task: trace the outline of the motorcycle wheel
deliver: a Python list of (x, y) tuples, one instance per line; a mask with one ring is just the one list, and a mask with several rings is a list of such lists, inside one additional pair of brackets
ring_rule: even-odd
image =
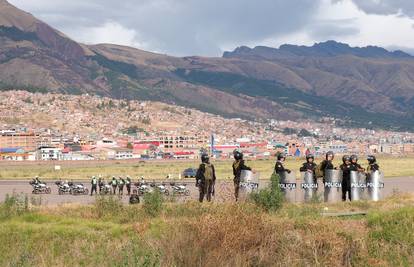
[(190, 195), (190, 191), (188, 189), (186, 190), (185, 190), (184, 194), (185, 196), (189, 196)]

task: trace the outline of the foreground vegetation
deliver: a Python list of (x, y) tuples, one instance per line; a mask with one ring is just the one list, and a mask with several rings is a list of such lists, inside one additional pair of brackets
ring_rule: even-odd
[[(133, 206), (124, 206), (115, 198), (98, 198), (95, 204), (90, 206), (67, 205), (56, 207), (34, 207), (31, 200), (21, 196), (9, 197), (0, 207), (0, 266), (375, 266), (414, 266), (414, 195), (395, 195), (379, 203), (365, 202), (341, 203), (327, 206), (317, 202), (304, 205), (286, 204), (268, 213), (252, 202), (234, 204), (162, 203), (155, 195), (144, 204)], [(346, 211), (367, 211), (368, 216), (328, 217), (321, 214), (327, 211), (331, 212)]]
[[(93, 175), (97, 175), (101, 174), (109, 177), (123, 175), (129, 175), (134, 178), (143, 176), (149, 179), (164, 179), (169, 173), (174, 178), (178, 178), (179, 174), (186, 168), (197, 168), (199, 164), (198, 160), (190, 161), (161, 161), (153, 162), (123, 161), (89, 162), (85, 163), (71, 162), (64, 162), (20, 163), (7, 164), (3, 162), (0, 166), (0, 179), (30, 179), (37, 175), (46, 179), (56, 179), (60, 178), (73, 179), (84, 179)], [(406, 157), (387, 157), (379, 158), (379, 164), (387, 177), (414, 176), (414, 165), (412, 164), (414, 157), (408, 156)], [(270, 176), (273, 171), (275, 158), (263, 160), (252, 160), (248, 159), (246, 163), (260, 173), (261, 178), (266, 178)], [(214, 160), (218, 179), (232, 179), (232, 161)], [(289, 168), (297, 171), (303, 162), (303, 159), (288, 159), (286, 165)], [(61, 165), (61, 171), (55, 171), (55, 165)], [(340, 165), (339, 156), (335, 161), (336, 166)], [(366, 164), (366, 159), (360, 159), (362, 166)]]

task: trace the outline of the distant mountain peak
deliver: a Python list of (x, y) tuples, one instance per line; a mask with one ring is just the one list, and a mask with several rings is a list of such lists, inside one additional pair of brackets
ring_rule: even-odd
[(274, 48), (261, 46), (257, 46), (253, 49), (245, 46), (238, 47), (232, 52), (225, 52), (222, 57), (258, 57), (271, 59), (289, 56), (324, 57), (344, 55), (350, 55), (367, 58), (412, 58), (411, 55), (400, 50), (393, 51), (389, 51), (381, 47), (371, 45), (364, 47), (351, 47), (350, 45), (332, 40), (329, 40), (324, 42), (316, 43), (312, 46), (285, 44), (282, 45), (278, 48)]

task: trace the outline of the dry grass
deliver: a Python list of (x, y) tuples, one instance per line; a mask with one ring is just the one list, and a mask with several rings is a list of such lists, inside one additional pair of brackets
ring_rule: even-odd
[[(165, 204), (161, 214), (155, 217), (147, 214), (141, 206), (120, 206), (116, 199), (108, 199), (93, 206), (66, 205), (57, 207), (37, 208), (23, 214), (0, 217), (0, 266), (374, 266), (411, 266), (414, 262), (414, 221), (413, 195), (395, 195), (388, 199), (377, 203), (367, 203), (361, 202), (333, 204), (328, 206), (330, 210), (365, 210), (369, 212), (368, 217), (327, 218), (320, 215), (325, 204), (317, 203), (302, 205), (290, 204), (275, 213), (264, 213), (251, 203), (229, 204), (201, 204), (194, 202), (182, 204), (173, 203)], [(0, 215), (4, 209), (0, 206)], [(98, 211), (103, 208), (105, 212)]]

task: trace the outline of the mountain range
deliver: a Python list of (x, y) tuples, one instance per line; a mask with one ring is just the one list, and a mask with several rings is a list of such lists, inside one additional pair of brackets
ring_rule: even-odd
[(86, 93), (125, 99), (155, 100), (189, 107), (225, 116), (258, 120), (269, 119), (292, 119), (334, 117), (341, 125), (389, 128), (396, 130), (414, 130), (414, 57), (402, 51), (389, 51), (383, 48), (372, 46), (359, 48), (332, 41), (318, 43), (312, 46), (283, 45), (278, 48), (259, 46), (252, 48), (242, 46), (224, 53), (222, 57), (177, 57), (153, 53), (129, 47), (109, 44), (86, 45), (77, 42), (31, 15), (13, 6), (5, 0), (0, 0), (0, 90), (24, 89), (29, 91), (52, 92), (75, 94)]

